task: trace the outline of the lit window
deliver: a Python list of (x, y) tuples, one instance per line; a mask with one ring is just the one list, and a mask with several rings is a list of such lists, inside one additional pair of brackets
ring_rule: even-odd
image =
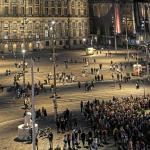
[(48, 37), (48, 30), (45, 30), (45, 37)]
[(36, 39), (40, 38), (39, 37), (39, 34), (37, 32), (36, 34)]
[(3, 32), (3, 37), (4, 39), (8, 39), (8, 32)]

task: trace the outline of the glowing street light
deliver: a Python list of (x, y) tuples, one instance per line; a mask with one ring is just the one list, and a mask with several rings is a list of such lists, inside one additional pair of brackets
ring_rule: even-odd
[(83, 42), (84, 48), (86, 43), (86, 38), (83, 38), (82, 40)]
[[(49, 28), (52, 34), (52, 44), (53, 54), (52, 58), (53, 62), (53, 69), (54, 83), (54, 89), (52, 98), (53, 98), (54, 111), (55, 115), (55, 119), (57, 119), (57, 101), (56, 86), (56, 63), (55, 48), (55, 26), (56, 22), (54, 21), (51, 22), (51, 27)], [(50, 59), (51, 61), (51, 58)]]
[(25, 56), (26, 50), (24, 49), (22, 50), (23, 60), (23, 87), (25, 90)]

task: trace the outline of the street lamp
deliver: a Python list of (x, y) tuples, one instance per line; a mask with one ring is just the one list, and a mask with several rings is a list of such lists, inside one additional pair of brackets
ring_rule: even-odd
[(83, 38), (82, 40), (83, 42), (84, 48), (86, 43), (86, 38)]
[(126, 43), (127, 55), (128, 63), (129, 61), (129, 54), (128, 41), (128, 35), (127, 22), (128, 21), (127, 17), (123, 17), (123, 22), (125, 26), (125, 33), (126, 31), (125, 39)]
[(25, 89), (25, 56), (26, 50), (24, 49), (22, 50), (23, 60), (23, 89)]
[(54, 111), (55, 119), (57, 119), (57, 101), (56, 86), (56, 62), (55, 47), (55, 26), (56, 22), (54, 21), (52, 21), (51, 24), (50, 30), (52, 34), (52, 42), (53, 56), (52, 54), (53, 62), (53, 71), (54, 81), (54, 85), (53, 96), (50, 98), (53, 98)]

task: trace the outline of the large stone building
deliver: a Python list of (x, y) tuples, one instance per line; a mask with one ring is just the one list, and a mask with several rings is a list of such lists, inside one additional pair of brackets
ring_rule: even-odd
[[(26, 50), (43, 49), (48, 49), (52, 47), (52, 37), (54, 37), (56, 42), (55, 43), (55, 47), (60, 48), (77, 48), (83, 45), (82, 39), (89, 36), (89, 8), (87, 0), (0, 0), (0, 50), (5, 52), (10, 51), (16, 51), (18, 52), (25, 48)], [(50, 29), (52, 25), (52, 21), (56, 21), (52, 32)]]
[[(55, 47), (60, 49), (65, 48), (71, 49), (75, 48), (79, 48), (84, 46), (84, 44), (109, 44), (113, 45), (114, 41), (114, 32), (116, 29), (117, 39), (123, 41), (125, 34), (126, 29), (125, 22), (123, 22), (123, 18), (127, 18), (127, 31), (130, 39), (136, 41), (138, 36), (138, 40), (144, 40), (144, 35), (149, 35), (150, 27), (150, 5), (149, 0), (0, 0), (0, 51), (6, 52), (11, 51), (15, 51), (19, 52), (23, 49), (30, 51), (40, 49), (48, 49), (52, 48), (53, 38), (55, 39)], [(50, 30), (52, 26), (52, 21), (56, 21), (52, 31)], [(82, 43), (84, 38), (86, 39), (86, 43)], [(116, 16), (116, 22), (114, 21)]]

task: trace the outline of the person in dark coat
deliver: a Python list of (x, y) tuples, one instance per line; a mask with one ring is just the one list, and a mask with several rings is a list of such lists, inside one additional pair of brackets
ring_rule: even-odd
[(81, 140), (84, 148), (85, 145), (85, 142), (86, 136), (84, 131), (82, 131), (81, 136)]

